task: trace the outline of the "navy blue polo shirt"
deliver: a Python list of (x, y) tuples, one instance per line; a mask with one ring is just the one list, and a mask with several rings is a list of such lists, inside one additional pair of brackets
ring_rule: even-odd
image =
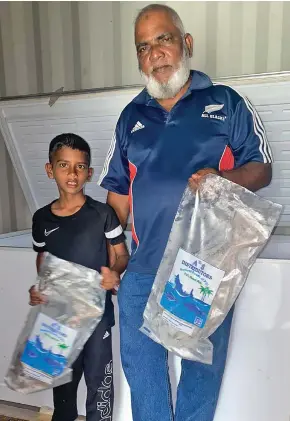
[(191, 83), (186, 93), (168, 113), (145, 89), (129, 103), (120, 115), (99, 183), (105, 189), (123, 195), (129, 195), (132, 220), (132, 254), (128, 268), (129, 271), (152, 274), (156, 273), (163, 255), (178, 206), (189, 177), (198, 170), (209, 167), (219, 170), (231, 170), (252, 161), (267, 163), (272, 163), (272, 155), (261, 120), (250, 102), (228, 86), (213, 83), (207, 75), (197, 71), (191, 71)]

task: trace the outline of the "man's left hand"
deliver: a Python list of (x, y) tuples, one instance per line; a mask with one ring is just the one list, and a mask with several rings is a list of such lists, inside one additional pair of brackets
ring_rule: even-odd
[(211, 174), (220, 175), (220, 173), (216, 170), (212, 168), (206, 168), (198, 171), (189, 178), (189, 185), (191, 189), (195, 192), (196, 192), (203, 177), (207, 175), (207, 174)]

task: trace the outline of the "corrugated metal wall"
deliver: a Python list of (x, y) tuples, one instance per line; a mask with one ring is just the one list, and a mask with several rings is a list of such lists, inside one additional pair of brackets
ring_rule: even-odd
[[(1, 97), (48, 92), (53, 91), (63, 86), (65, 90), (85, 89), (108, 86), (125, 85), (140, 83), (134, 47), (133, 32), (133, 21), (137, 11), (151, 2), (46, 2), (0, 2), (0, 93)], [(290, 70), (290, 2), (269, 1), (247, 2), (196, 2), (177, 2), (163, 2), (175, 8), (183, 20), (187, 31), (191, 33), (195, 40), (194, 56), (192, 62), (192, 67), (204, 71), (213, 77), (229, 76)], [(12, 181), (8, 177), (10, 188), (5, 180), (0, 178), (0, 193), (2, 214), (0, 231), (25, 228), (27, 218), (18, 217), (19, 210), (16, 204), (20, 194), (18, 188), (11, 194)], [(12, 167), (9, 159), (0, 140), (1, 160), (5, 160), (6, 168)], [(15, 198), (9, 201), (2, 199), (7, 192)], [(8, 215), (17, 215), (9, 220)], [(14, 178), (13, 170), (9, 170)]]
[[(150, 2), (46, 2), (0, 2), (0, 73), (0, 96), (50, 92), (62, 86), (67, 90), (80, 89), (138, 83), (140, 80), (137, 68), (133, 39), (133, 21), (138, 9)], [(193, 67), (203, 70), (213, 77), (270, 72), (290, 69), (290, 51), (289, 47), (290, 33), (290, 2), (230, 2), (166, 2), (177, 10), (184, 22), (186, 29), (193, 34), (195, 41), (195, 53), (192, 63)]]
[(28, 207), (12, 164), (2, 137), (0, 134), (0, 233), (22, 230), (31, 226), (31, 216)]

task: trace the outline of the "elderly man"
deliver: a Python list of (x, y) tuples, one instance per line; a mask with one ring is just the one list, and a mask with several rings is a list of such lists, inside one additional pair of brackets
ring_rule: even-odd
[(227, 86), (212, 83), (208, 76), (198, 71), (191, 71), (189, 62), (193, 48), (193, 40), (190, 34), (185, 33), (182, 22), (174, 10), (164, 5), (149, 5), (140, 12), (135, 22), (135, 41), (140, 70), (147, 86), (123, 111), (118, 122), (99, 183), (108, 190), (108, 202), (116, 211), (124, 227), (130, 210), (132, 218), (132, 256), (118, 294), (120, 313), (121, 347), (122, 364), (131, 390), (133, 421), (213, 421), (225, 364), (232, 317), (232, 311), (211, 338), (214, 345), (214, 358), (212, 366), (186, 360), (182, 360), (182, 371), (178, 389), (175, 416), (173, 412), (167, 360), (167, 351), (139, 331), (142, 321), (142, 315), (167, 242), (177, 208), (188, 180), (193, 188), (197, 189), (201, 178), (208, 173), (214, 173), (254, 191), (266, 186), (271, 180), (271, 153), (260, 118), (249, 101)]

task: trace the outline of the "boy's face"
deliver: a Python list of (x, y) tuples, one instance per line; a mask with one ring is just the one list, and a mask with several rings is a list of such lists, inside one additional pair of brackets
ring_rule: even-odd
[(94, 170), (88, 166), (86, 154), (81, 151), (67, 147), (62, 147), (53, 154), (52, 163), (46, 163), (46, 171), (49, 178), (55, 180), (58, 186), (59, 190), (66, 193), (75, 194), (79, 193), (83, 188), (85, 183), (91, 179)]

